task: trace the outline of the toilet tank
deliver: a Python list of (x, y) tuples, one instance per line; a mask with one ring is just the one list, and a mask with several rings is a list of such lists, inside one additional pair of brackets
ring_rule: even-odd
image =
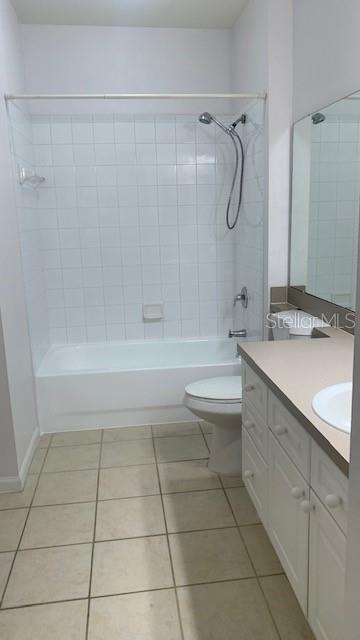
[(329, 327), (330, 325), (320, 318), (317, 317), (298, 309), (292, 309), (268, 315), (269, 316), (271, 333), (273, 340), (304, 339), (310, 339), (314, 328), (320, 328)]

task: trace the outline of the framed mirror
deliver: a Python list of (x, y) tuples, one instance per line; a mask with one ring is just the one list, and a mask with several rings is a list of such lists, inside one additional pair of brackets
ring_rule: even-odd
[(303, 118), (296, 123), (293, 130), (293, 164), (291, 218), (290, 267), (290, 286), (342, 307), (353, 310), (355, 305), (360, 195), (360, 91)]

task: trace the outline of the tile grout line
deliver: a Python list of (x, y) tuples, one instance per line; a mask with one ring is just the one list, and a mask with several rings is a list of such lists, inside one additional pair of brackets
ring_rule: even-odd
[[(207, 528), (195, 529), (189, 529), (170, 532), (168, 534), (176, 536), (184, 534), (201, 533), (215, 531), (219, 531), (239, 529), (239, 526), (235, 524), (236, 525)], [(45, 545), (37, 547), (27, 547), (18, 550), (20, 551), (36, 551), (57, 548), (61, 548), (81, 546), (92, 544), (92, 539), (88, 541), (84, 541), (62, 544)], [(121, 538), (111, 538), (96, 540), (96, 544), (122, 541), (125, 540), (134, 540), (147, 538), (164, 537), (167, 533), (152, 533), (152, 534), (136, 536), (129, 536)], [(283, 574), (283, 571), (274, 573), (261, 575), (261, 577), (266, 577), (270, 575), (279, 575)], [(260, 526), (262, 525), (241, 525), (242, 527)], [(0, 554), (5, 553), (14, 553), (14, 551), (2, 551)], [(155, 497), (161, 497), (158, 493)]]
[(98, 462), (97, 479), (97, 483), (95, 500), (95, 504), (94, 523), (92, 545), (90, 565), (89, 583), (88, 592), (88, 598), (87, 596), (88, 603), (86, 621), (85, 640), (87, 640), (89, 632), (91, 593), (93, 572), (95, 545), (97, 522), (97, 516), (98, 500), (101, 466), (102, 452), (104, 432), (102, 428), (101, 433), (100, 446)]
[[(36, 491), (40, 480), (41, 474), (45, 464), (49, 450), (52, 438), (52, 436), (49, 441), (49, 445), (46, 449), (45, 448), (46, 452), (42, 463), (40, 469), (35, 486), (34, 492), (32, 498), (28, 507), (24, 507), (28, 509), (28, 511), (21, 533), (18, 542), (18, 544), (15, 550), (14, 555), (8, 575), (3, 589), (2, 594), (0, 601), (0, 610), (4, 609), (3, 608), (3, 604), (6, 593), (13, 570), (16, 558), (20, 550), (20, 546), (28, 521), (30, 514), (31, 509), (35, 496)], [(33, 459), (37, 451), (41, 450), (37, 448), (33, 455)]]
[[(161, 591), (176, 591), (176, 589), (195, 587), (207, 586), (215, 584), (225, 584), (229, 583), (251, 581), (256, 579), (252, 576), (241, 578), (230, 578), (213, 581), (197, 582), (170, 587), (159, 587), (134, 591), (121, 592), (117, 592), (87, 597), (77, 597), (58, 600), (53, 600), (42, 602), (36, 602), (7, 607), (0, 611), (0, 617), (3, 610), (4, 611), (12, 611), (22, 609), (26, 609), (54, 604), (60, 604), (64, 603), (103, 599), (115, 597), (119, 597), (129, 595), (135, 595), (143, 593), (151, 593)], [(269, 576), (261, 576), (264, 577), (274, 577), (286, 574), (269, 574)]]
[[(157, 474), (160, 492), (160, 496), (165, 527), (166, 538), (168, 551), (173, 583), (174, 592), (176, 603), (177, 612), (180, 631), (181, 637), (182, 640), (185, 640), (179, 601), (178, 595), (176, 587), (175, 573), (173, 563), (169, 538), (168, 530), (168, 526), (166, 516), (164, 503), (163, 498), (162, 489), (158, 465), (155, 443), (154, 435), (152, 440)], [(151, 430), (153, 435), (153, 426), (151, 425)]]

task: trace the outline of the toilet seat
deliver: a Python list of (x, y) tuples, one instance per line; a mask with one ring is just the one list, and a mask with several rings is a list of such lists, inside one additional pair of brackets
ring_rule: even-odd
[(190, 384), (185, 387), (185, 393), (189, 397), (211, 403), (224, 404), (233, 404), (241, 402), (242, 396), (241, 376), (225, 376), (223, 377), (211, 378), (197, 381)]

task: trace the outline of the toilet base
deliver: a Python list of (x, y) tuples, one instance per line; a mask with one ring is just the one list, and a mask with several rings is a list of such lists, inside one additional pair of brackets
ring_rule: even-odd
[(211, 471), (224, 475), (233, 476), (241, 476), (242, 472), (242, 450), (241, 427), (241, 419), (235, 427), (227, 427), (214, 425), (211, 446), (211, 452), (208, 466)]

